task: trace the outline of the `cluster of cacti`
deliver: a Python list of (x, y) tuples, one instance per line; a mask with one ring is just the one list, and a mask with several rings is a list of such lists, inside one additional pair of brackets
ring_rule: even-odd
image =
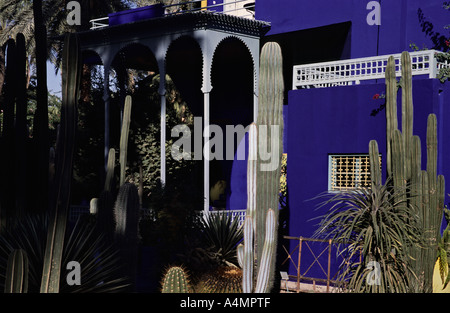
[[(405, 190), (405, 193), (397, 193), (400, 205), (410, 204), (417, 208), (419, 213), (420, 227), (423, 231), (425, 247), (420, 249), (412, 247), (410, 253), (414, 260), (415, 274), (419, 277), (420, 283), (426, 292), (430, 290), (433, 270), (433, 266), (436, 260), (436, 252), (435, 248), (440, 234), (440, 227), (443, 214), (444, 200), (444, 179), (442, 175), (437, 176), (437, 140), (436, 117), (433, 113), (428, 116), (426, 141), (427, 151), (427, 160), (426, 171), (421, 169), (421, 142), (418, 136), (413, 135), (413, 114), (411, 60), (408, 52), (403, 52), (401, 56), (401, 63), (402, 77), (401, 81), (402, 97), (402, 130), (398, 130), (397, 109), (397, 81), (395, 75), (395, 62), (393, 57), (389, 58), (386, 70), (386, 102), (387, 136), (386, 140), (387, 156), (386, 161), (387, 177), (392, 178), (393, 188)], [(378, 144), (372, 140), (369, 145), (372, 180), (372, 184), (381, 184), (381, 173), (377, 170), (379, 166), (378, 159)]]
[(16, 249), (11, 252), (8, 258), (6, 278), (4, 292), (7, 293), (26, 293), (28, 290), (28, 260), (27, 255), (25, 251), (21, 249)]
[(207, 273), (201, 277), (200, 284), (200, 290), (196, 290), (196, 292), (209, 293), (242, 293), (242, 271), (240, 268), (229, 266), (220, 266), (220, 267), (211, 272)]
[(125, 98), (124, 113), (122, 119), (122, 124), (119, 155), (120, 173), (119, 175), (120, 187), (118, 191), (115, 190), (116, 156), (116, 151), (113, 147), (109, 149), (104, 187), (98, 199), (96, 198), (92, 199), (90, 203), (95, 204), (95, 208), (92, 213), (96, 214), (96, 229), (104, 236), (105, 240), (116, 245), (119, 250), (120, 254), (125, 265), (123, 274), (130, 278), (131, 282), (135, 282), (136, 276), (138, 248), (138, 230), (140, 203), (140, 197), (136, 186), (132, 183), (125, 182), (125, 173), (127, 161), (127, 146), (131, 112), (132, 99), (130, 95)]
[(164, 275), (162, 282), (162, 293), (186, 293), (190, 292), (190, 288), (188, 276), (187, 272), (181, 267), (175, 266), (169, 268)]
[(0, 215), (3, 225), (10, 221), (23, 215), (26, 205), (26, 197), (23, 196), (29, 193), (30, 189), (23, 183), (27, 181), (27, 167), (24, 165), (32, 160), (27, 158), (27, 149), (28, 139), (26, 115), (27, 105), (27, 94), (26, 90), (27, 80), (27, 61), (25, 47), (25, 38), (23, 34), (19, 33), (15, 41), (12, 38), (7, 41), (7, 60), (5, 74), (5, 79), (3, 91), (4, 95), (2, 103), (3, 119), (3, 124), (1, 138), (1, 147), (3, 151), (9, 151), (1, 156), (2, 160), (2, 164), (9, 164), (2, 168), (1, 176), (12, 178), (7, 180), (2, 180), (0, 203), (1, 207)]
[[(283, 121), (283, 99), (284, 87), (282, 71), (282, 58), (280, 45), (273, 42), (268, 42), (262, 48), (260, 60), (259, 94), (258, 103), (258, 114), (256, 124), (251, 124), (249, 130), (249, 148), (247, 174), (247, 209), (244, 230), (244, 244), (238, 247), (238, 257), (243, 269), (243, 292), (269, 292), (273, 286), (275, 269), (278, 221), (279, 191), (281, 170)], [(272, 150), (272, 155), (277, 157), (270, 166), (267, 162), (267, 156), (261, 156), (269, 151), (269, 146)], [(254, 271), (258, 273), (255, 288), (254, 285)]]
[[(77, 106), (81, 73), (81, 56), (79, 43), (76, 34), (67, 34), (64, 39), (64, 46), (62, 58), (62, 98), (61, 119), (59, 128), (55, 155), (49, 160), (48, 129), (46, 78), (45, 72), (38, 71), (39, 80), (38, 111), (35, 116), (33, 137), (32, 142), (28, 137), (26, 119), (27, 108), (26, 89), (27, 60), (25, 50), (25, 40), (23, 35), (19, 34), (15, 42), (11, 39), (8, 43), (8, 56), (3, 107), (4, 111), (4, 123), (2, 137), (3, 148), (8, 147), (12, 151), (4, 156), (12, 166), (5, 166), (6, 170), (17, 170), (14, 176), (14, 182), (2, 187), (2, 221), (9, 220), (15, 222), (21, 220), (28, 199), (35, 199), (36, 212), (44, 212), (49, 210), (49, 219), (40, 290), (45, 293), (59, 291), (62, 261), (70, 195), (73, 165), (72, 166), (75, 143), (75, 136), (77, 125)], [(26, 292), (28, 284), (28, 263), (25, 251), (19, 249), (12, 252), (9, 258), (5, 292)], [(32, 160), (25, 160), (28, 140), (33, 143), (33, 147), (39, 150), (38, 155), (33, 161), (39, 160), (39, 165), (36, 173), (26, 173), (26, 169), (32, 169), (36, 167), (27, 165)], [(28, 180), (37, 185), (30, 190), (26, 190)], [(30, 193), (32, 190), (37, 196)]]

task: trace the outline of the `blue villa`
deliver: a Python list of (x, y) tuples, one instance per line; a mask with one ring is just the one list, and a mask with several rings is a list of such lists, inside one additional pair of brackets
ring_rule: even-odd
[[(438, 126), (438, 173), (450, 178), (450, 161), (446, 156), (450, 154), (450, 86), (438, 79), (439, 68), (447, 67), (446, 63), (437, 62), (435, 51), (447, 51), (449, 46), (447, 26), (450, 14), (441, 0), (420, 1), (416, 0), (383, 1), (355, 0), (336, 1), (324, 0), (271, 0), (243, 1), (191, 1), (199, 6), (185, 12), (168, 13), (169, 7), (155, 7), (111, 14), (108, 19), (94, 19), (92, 30), (80, 34), (85, 61), (103, 65), (106, 79), (110, 69), (122, 66), (170, 74), (179, 82), (181, 91), (194, 115), (203, 118), (203, 128), (209, 125), (248, 125), (255, 120), (258, 106), (258, 66), (260, 49), (265, 42), (275, 41), (282, 47), (285, 90), (284, 109), (284, 152), (288, 155), (287, 178), (288, 193), (284, 236), (311, 238), (316, 228), (317, 220), (311, 220), (323, 213), (316, 210), (318, 202), (310, 199), (326, 191), (334, 192), (362, 186), (369, 181), (370, 173), (368, 162), (369, 140), (376, 139), (379, 145), (383, 177), (386, 171), (386, 125), (383, 96), (385, 92), (384, 74), (387, 58), (391, 55), (398, 57), (402, 51), (411, 51), (413, 66), (414, 133), (425, 139), (428, 113), (436, 113)], [(205, 200), (205, 211), (211, 209), (210, 192), (219, 179), (226, 182), (224, 208), (242, 214), (246, 207), (246, 160), (222, 161), (217, 179), (215, 163), (203, 159), (203, 189)], [(104, 100), (105, 104), (105, 159), (109, 148), (109, 106), (110, 86), (105, 78)], [(168, 137), (165, 130), (165, 90), (163, 81), (160, 86), (161, 104), (161, 143)], [(161, 148), (161, 180), (169, 179), (165, 169), (166, 152)], [(283, 264), (290, 275), (297, 275), (294, 257)], [(324, 272), (315, 264), (305, 276), (320, 277)], [(298, 249), (298, 242), (286, 240), (285, 248), (288, 253)], [(301, 262), (312, 264), (318, 257), (305, 255)], [(422, 160), (426, 160), (426, 142), (422, 140)], [(288, 256), (280, 247), (280, 263)], [(119, 63), (124, 59), (136, 61), (128, 64)], [(344, 179), (336, 173), (346, 172)]]

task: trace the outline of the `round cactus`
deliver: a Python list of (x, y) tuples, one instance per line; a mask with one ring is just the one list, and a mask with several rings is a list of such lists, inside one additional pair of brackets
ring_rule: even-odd
[(170, 267), (167, 271), (163, 278), (162, 285), (162, 293), (188, 293), (189, 289), (189, 285), (188, 276), (185, 270), (181, 267), (176, 266), (174, 267)]

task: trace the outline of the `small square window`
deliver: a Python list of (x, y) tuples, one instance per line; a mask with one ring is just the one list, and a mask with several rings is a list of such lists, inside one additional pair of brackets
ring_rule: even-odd
[[(369, 154), (329, 154), (328, 189), (330, 191), (344, 191), (359, 188), (371, 188), (370, 161)], [(380, 165), (381, 163), (381, 154), (380, 156)]]

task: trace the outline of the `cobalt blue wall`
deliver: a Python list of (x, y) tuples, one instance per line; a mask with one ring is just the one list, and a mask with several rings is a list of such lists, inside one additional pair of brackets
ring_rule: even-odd
[[(325, 209), (317, 210), (320, 200), (310, 200), (328, 189), (328, 154), (341, 153), (368, 153), (369, 140), (377, 139), (382, 158), (383, 178), (385, 180), (386, 163), (385, 158), (386, 154), (385, 135), (386, 123), (384, 109), (373, 117), (372, 112), (384, 103), (384, 99), (373, 100), (373, 95), (385, 93), (385, 84), (379, 84), (289, 91), (288, 140), (288, 156), (287, 177), (289, 192), (289, 235), (294, 236), (312, 237), (319, 221), (317, 217), (326, 213)], [(426, 126), (428, 113), (436, 113), (438, 120), (438, 174), (444, 174), (450, 182), (450, 161), (448, 157), (450, 152), (449, 141), (450, 130), (448, 125), (450, 100), (450, 88), (448, 84), (442, 84), (437, 80), (425, 79), (413, 81), (414, 117), (414, 134), (421, 136), (422, 150), (422, 169), (426, 169)], [(310, 264), (315, 259), (305, 254), (301, 264)], [(310, 271), (312, 277), (320, 277), (321, 271), (317, 268)], [(399, 123), (401, 118), (401, 101), (399, 93), (398, 103)], [(292, 265), (289, 270), (290, 274), (296, 273)], [(297, 244), (292, 242), (291, 251)], [(450, 186), (447, 182), (447, 195)]]
[(381, 26), (374, 25), (369, 26), (366, 21), (367, 14), (371, 11), (366, 9), (369, 0), (352, 0), (340, 1), (318, 0), (313, 1), (305, 0), (258, 0), (256, 6), (256, 19), (271, 22), (271, 29), (267, 34), (267, 36), (320, 27), (328, 25), (346, 22), (351, 22), (351, 58), (397, 53), (409, 49), (410, 43), (414, 43), (420, 48), (424, 47), (431, 48), (440, 48), (444, 45), (445, 37), (450, 33), (443, 27), (449, 23), (450, 12), (442, 7), (442, 0), (432, 0), (424, 1), (416, 0), (378, 1), (381, 5)]
[[(240, 148), (245, 148), (245, 152), (246, 160), (238, 160), (236, 154), (232, 166), (230, 181), (230, 194), (228, 195), (227, 206), (227, 210), (245, 210), (247, 207), (247, 167), (248, 145), (248, 132), (245, 136), (241, 141), (239, 145)], [(284, 121), (283, 134), (283, 152), (287, 154), (288, 134), (288, 106), (284, 104), (283, 109), (283, 117)]]

